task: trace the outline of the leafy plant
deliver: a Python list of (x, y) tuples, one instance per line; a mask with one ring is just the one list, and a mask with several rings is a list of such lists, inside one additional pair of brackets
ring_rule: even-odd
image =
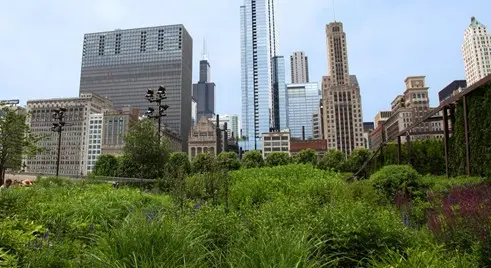
[(318, 165), (317, 164), (318, 158), (317, 152), (315, 150), (311, 149), (308, 149), (300, 151), (294, 158), (296, 164), (311, 164), (314, 166)]
[(198, 154), (193, 160), (192, 165), (192, 169), (194, 173), (200, 173), (213, 172), (217, 170), (218, 169), (218, 165), (217, 161), (213, 155), (209, 153), (205, 153), (201, 154)]
[(236, 153), (234, 152), (222, 152), (218, 155), (217, 160), (219, 165), (221, 169), (231, 171), (240, 169), (241, 165), (241, 163)]
[(421, 182), (421, 177), (412, 167), (403, 165), (391, 165), (384, 167), (371, 176), (370, 179), (375, 189), (380, 193), (386, 196), (390, 200), (395, 200), (396, 195), (399, 193), (403, 194), (407, 197), (411, 198), (417, 196), (422, 196), (427, 188), (428, 187)]
[(325, 154), (320, 160), (318, 164), (318, 168), (325, 170), (343, 171), (344, 160), (345, 160), (344, 154), (340, 151), (333, 149), (329, 149)]
[(265, 162), (267, 166), (271, 167), (275, 166), (288, 165), (291, 161), (289, 154), (285, 152), (273, 152), (268, 155)]
[(97, 159), (94, 169), (93, 173), (97, 176), (105, 176), (112, 177), (116, 175), (117, 175), (118, 166), (118, 162), (117, 158), (113, 155), (100, 155)]
[(264, 160), (260, 152), (258, 151), (248, 151), (243, 155), (242, 162), (242, 167), (247, 168), (259, 168), (264, 166)]

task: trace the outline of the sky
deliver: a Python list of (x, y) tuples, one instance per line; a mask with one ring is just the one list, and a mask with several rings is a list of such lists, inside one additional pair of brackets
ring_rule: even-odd
[[(28, 100), (61, 97), (73, 97), (78, 95), (79, 87), (83, 37), (84, 33), (173, 24), (183, 24), (193, 37), (193, 82), (197, 82), (204, 37), (206, 39), (208, 55), (211, 66), (212, 81), (216, 83), (216, 112), (220, 114), (240, 114), (240, 31), (239, 10), (242, 0), (70, 0), (18, 0), (14, 1), (0, 0), (0, 100), (20, 99), (23, 104)], [(295, 51), (304, 51), (309, 58), (310, 81), (320, 83), (322, 76), (328, 73), (325, 30), (325, 25), (335, 20), (343, 22), (347, 38), (349, 69), (351, 74), (357, 75), (362, 95), (364, 121), (372, 121), (376, 113), (381, 110), (390, 109), (390, 102), (404, 91), (404, 81), (407, 76), (424, 75), (430, 90), (430, 101), (435, 107), (438, 103), (438, 91), (454, 80), (465, 79), (461, 48), (465, 28), (469, 25), (471, 16), (475, 16), (480, 22), (491, 27), (491, 0), (414, 0), (408, 1), (376, 0), (278, 0), (276, 5), (281, 54), (287, 59)], [(286, 71), (287, 83), (291, 82), (288, 65)]]

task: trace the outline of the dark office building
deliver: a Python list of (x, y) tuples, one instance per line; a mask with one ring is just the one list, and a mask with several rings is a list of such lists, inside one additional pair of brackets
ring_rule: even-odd
[(183, 140), (183, 149), (187, 152), (187, 142), (189, 130), (191, 126), (192, 80), (192, 38), (182, 24), (154, 27), (85, 34), (84, 38), (80, 86), (80, 92), (92, 92), (111, 99), (116, 109), (120, 109), (126, 106), (130, 106), (138, 109), (143, 113), (152, 105), (144, 98), (148, 89), (157, 89), (159, 85), (163, 85), (167, 90), (167, 103), (170, 107), (162, 122), (170, 128), (180, 133)]
[(467, 85), (466, 80), (455, 80), (448, 85), (438, 93), (439, 97), (439, 102), (441, 103), (447, 99), (460, 92), (467, 87)]
[(210, 64), (206, 58), (200, 61), (200, 77), (198, 83), (193, 84), (193, 97), (196, 101), (197, 105), (197, 116), (196, 121), (198, 122), (203, 115), (207, 118), (213, 118), (215, 111), (215, 83), (210, 82)]

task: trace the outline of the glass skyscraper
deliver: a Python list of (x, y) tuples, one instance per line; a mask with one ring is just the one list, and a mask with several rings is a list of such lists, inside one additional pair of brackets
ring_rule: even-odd
[(156, 89), (162, 84), (167, 90), (167, 98), (166, 102), (170, 107), (166, 112), (167, 116), (162, 119), (163, 124), (180, 133), (185, 151), (191, 123), (192, 87), (192, 38), (183, 25), (169, 25), (163, 26), (113, 31), (84, 34), (80, 87), (80, 92), (95, 93), (112, 101), (116, 110), (129, 106), (140, 109), (141, 114), (145, 112), (149, 106), (156, 106), (145, 99), (145, 94), (149, 88)]
[(284, 58), (278, 55), (278, 43), (275, 14), (275, 0), (244, 0), (244, 4), (240, 8), (241, 30), (241, 79), (242, 101), (242, 140), (240, 145), (246, 150), (260, 150), (262, 146), (261, 135), (272, 130), (279, 130), (281, 123), (280, 107), (282, 102), (280, 96), (285, 92)]
[(282, 128), (290, 128), (290, 133), (292, 138), (298, 138), (302, 137), (302, 127), (305, 127), (305, 139), (312, 139), (313, 131), (312, 132), (313, 125), (312, 118), (314, 113), (318, 112), (320, 99), (321, 99), (321, 92), (318, 83), (306, 83), (304, 84), (288, 84), (286, 92), (286, 105), (281, 107), (281, 114), (286, 114), (285, 126), (282, 125)]

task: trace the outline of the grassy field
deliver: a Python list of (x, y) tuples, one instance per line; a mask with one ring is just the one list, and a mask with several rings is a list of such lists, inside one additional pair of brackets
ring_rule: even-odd
[(459, 178), (450, 180), (442, 177), (421, 177), (396, 167), (381, 172), (369, 180), (347, 183), (342, 175), (315, 169), (307, 165), (291, 165), (273, 168), (250, 169), (231, 172), (226, 177), (222, 174), (206, 174), (194, 175), (173, 186), (169, 194), (143, 191), (137, 188), (122, 187), (115, 189), (109, 184), (79, 183), (62, 179), (50, 178), (41, 180), (29, 188), (13, 188), (0, 192), (0, 267), (440, 267), (487, 267), (491, 251), (489, 230), (491, 215), (489, 184), (478, 178)]

